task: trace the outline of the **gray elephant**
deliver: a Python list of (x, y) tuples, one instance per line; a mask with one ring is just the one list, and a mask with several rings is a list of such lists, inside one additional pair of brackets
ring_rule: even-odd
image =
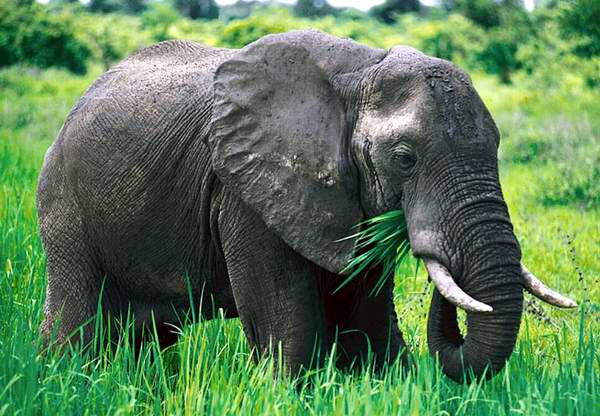
[[(428, 320), (428, 344), (450, 378), (460, 380), (469, 368), (476, 376), (500, 370), (513, 350), (522, 315), (523, 287), (557, 306), (572, 307), (575, 303), (547, 288), (521, 266), (521, 255), (498, 180), (497, 151), (500, 133), (466, 74), (447, 61), (428, 57), (408, 46), (379, 50), (312, 30), (266, 36), (240, 50), (210, 48), (192, 42), (168, 41), (140, 50), (101, 76), (73, 108), (45, 160), (39, 183), (38, 200), (40, 230), (47, 256), (48, 284), (42, 333), (64, 342), (96, 313), (101, 292), (101, 311), (115, 318), (132, 311), (139, 332), (155, 318), (161, 343), (167, 346), (176, 339), (168, 327), (195, 304), (207, 320), (221, 309), (226, 317), (240, 317), (248, 342), (260, 354), (279, 344), (286, 364), (291, 371), (318, 365), (319, 358), (337, 341), (338, 364), (343, 367), (365, 358), (370, 350), (377, 366), (406, 356), (393, 302), (391, 281), (375, 296), (368, 296), (379, 270), (368, 270), (337, 294), (332, 293), (344, 279), (342, 272), (352, 257), (355, 241), (346, 238), (360, 221), (391, 210), (404, 210), (413, 254), (424, 261), (435, 288)], [(468, 335), (463, 339), (456, 322), (456, 305), (467, 310)], [(90, 324), (82, 332), (89, 340)]]

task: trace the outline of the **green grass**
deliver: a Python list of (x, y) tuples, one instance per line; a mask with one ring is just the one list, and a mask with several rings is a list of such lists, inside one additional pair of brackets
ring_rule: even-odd
[(376, 295), (381, 290), (388, 279), (402, 275), (404, 262), (409, 259), (410, 246), (404, 213), (400, 210), (394, 210), (368, 219), (357, 225), (358, 232), (345, 238), (346, 239), (357, 238), (355, 248), (356, 254), (342, 272), (349, 272), (348, 276), (334, 292), (335, 294), (364, 271), (381, 264), (382, 268), (381, 275), (371, 290), (370, 295)]
[[(517, 347), (505, 370), (490, 382), (461, 386), (445, 378), (426, 350), (425, 323), (431, 289), (421, 268), (416, 277), (413, 263), (403, 264), (397, 278), (395, 299), (402, 329), (414, 355), (417, 367), (404, 377), (396, 365), (377, 375), (368, 368), (352, 374), (336, 371), (329, 360), (325, 367), (298, 380), (282, 376), (269, 357), (253, 363), (238, 320), (219, 320), (182, 326), (181, 342), (167, 351), (159, 352), (156, 342), (148, 342), (136, 361), (126, 336), (113, 350), (52, 352), (43, 355), (38, 334), (45, 288), (45, 259), (37, 232), (35, 206), (35, 187), (44, 152), (55, 136), (67, 112), (94, 76), (76, 77), (57, 71), (35, 71), (11, 69), (0, 72), (0, 415), (27, 414), (240, 414), (410, 414), (469, 415), (528, 414), (600, 414), (600, 358), (594, 337), (600, 330), (600, 263), (600, 209), (585, 196), (572, 202), (566, 193), (561, 203), (546, 203), (543, 196), (552, 190), (573, 185), (567, 170), (580, 170), (578, 152), (557, 156), (561, 151), (548, 120), (559, 119), (556, 112), (564, 108), (562, 132), (576, 138), (590, 152), (600, 153), (597, 113), (598, 104), (583, 102), (581, 111), (566, 111), (577, 98), (554, 98), (548, 103), (537, 99), (519, 100), (525, 86), (500, 87), (488, 79), (476, 79), (479, 89), (498, 121), (504, 137), (501, 170), (503, 186), (516, 231), (522, 245), (524, 261), (543, 280), (579, 301), (581, 307), (576, 312), (554, 309), (527, 298), (527, 308)], [(532, 155), (523, 159), (518, 152), (533, 148)], [(534, 141), (544, 141), (546, 147), (530, 146)], [(576, 130), (584, 123), (590, 124), (583, 130)]]

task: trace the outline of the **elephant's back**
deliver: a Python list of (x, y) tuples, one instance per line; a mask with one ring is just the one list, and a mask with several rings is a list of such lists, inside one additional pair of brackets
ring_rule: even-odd
[(156, 65), (156, 67), (167, 66), (172, 68), (172, 66), (185, 66), (193, 62), (197, 69), (203, 67), (206, 71), (211, 71), (219, 59), (225, 59), (237, 51), (233, 49), (223, 48), (217, 48), (200, 44), (192, 41), (178, 40), (168, 40), (145, 47), (135, 52), (122, 61), (119, 65), (128, 64)]
[[(212, 107), (212, 80), (215, 69), (233, 52), (229, 50), (210, 48), (192, 42), (167, 41), (140, 50), (106, 72), (94, 82), (71, 111), (53, 147), (53, 151), (62, 152), (66, 187), (72, 189), (78, 199), (93, 198), (97, 194), (109, 191), (138, 195), (136, 205), (144, 207), (145, 195), (159, 193), (166, 182), (173, 182), (177, 177), (189, 175), (188, 168), (196, 174), (208, 164), (207, 150), (203, 142), (208, 131)], [(100, 209), (113, 198), (108, 197), (96, 202), (95, 210)]]
[[(166, 41), (144, 48), (133, 54), (106, 72), (93, 83), (73, 109), (64, 125), (67, 127), (72, 118), (77, 118), (77, 126), (95, 129), (106, 129), (113, 130), (117, 127), (126, 128), (134, 121), (144, 124), (136, 127), (156, 128), (164, 125), (164, 122), (175, 120), (198, 107), (212, 101), (212, 81), (214, 73), (220, 64), (235, 52), (234, 50), (208, 47), (193, 42), (181, 41)], [(102, 114), (107, 116), (118, 111), (121, 117), (102, 119)]]
[(71, 162), (87, 157), (85, 153), (94, 150), (93, 158), (100, 163), (104, 159), (114, 160), (116, 150), (121, 156), (129, 152), (142, 156), (156, 148), (177, 145), (172, 141), (180, 141), (191, 135), (196, 139), (203, 134), (208, 126), (212, 104), (212, 81), (214, 73), (220, 64), (236, 51), (207, 47), (193, 42), (181, 41), (166, 41), (139, 50), (100, 76), (87, 90), (70, 112), (53, 146), (72, 154)]
[[(50, 152), (60, 154), (60, 166), (45, 166), (45, 176), (53, 177), (59, 170), (65, 190), (62, 197), (72, 200), (79, 208), (90, 242), (105, 260), (106, 273), (120, 275), (121, 284), (137, 293), (146, 293), (149, 297), (187, 291), (182, 279), (168, 282), (168, 276), (183, 276), (187, 273), (195, 274), (210, 245), (209, 226), (210, 190), (216, 187), (208, 150), (203, 142), (209, 126), (212, 103), (212, 78), (215, 70), (233, 51), (206, 47), (191, 42), (169, 41), (142, 49), (105, 73), (91, 86), (71, 112)], [(160, 294), (150, 287), (160, 287)]]
[(235, 50), (209, 47), (197, 43), (186, 41), (165, 41), (139, 50), (108, 71), (95, 82), (86, 93), (84, 97), (86, 101), (113, 95), (123, 100), (132, 99), (141, 99), (148, 104), (147, 100), (151, 100), (151, 104), (179, 104), (185, 106), (195, 99), (205, 99), (212, 95), (212, 77), (218, 66), (235, 52)]

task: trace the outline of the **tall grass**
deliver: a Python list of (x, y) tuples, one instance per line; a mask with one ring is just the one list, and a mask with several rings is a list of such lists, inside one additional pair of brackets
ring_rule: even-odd
[[(577, 204), (544, 206), (539, 196), (550, 181), (563, 181), (562, 171), (555, 172), (544, 182), (540, 182), (537, 163), (514, 163), (507, 154), (501, 169), (504, 191), (527, 266), (551, 284), (578, 300), (582, 305), (577, 313), (552, 309), (529, 299), (517, 347), (505, 370), (489, 382), (459, 385), (444, 377), (438, 364), (426, 353), (425, 318), (431, 289), (422, 270), (416, 274), (412, 265), (403, 265), (396, 282), (395, 300), (401, 327), (414, 355), (415, 366), (406, 375), (396, 363), (378, 374), (368, 367), (359, 372), (347, 373), (336, 370), (330, 358), (322, 368), (295, 379), (282, 374), (270, 357), (254, 363), (238, 320), (217, 319), (209, 322), (191, 322), (181, 327), (181, 342), (162, 352), (154, 339), (145, 343), (137, 359), (126, 332), (115, 346), (83, 351), (79, 349), (43, 353), (38, 334), (45, 288), (45, 259), (37, 232), (34, 190), (44, 151), (58, 130), (66, 113), (90, 79), (73, 77), (57, 71), (27, 73), (21, 82), (11, 70), (0, 72), (0, 122), (0, 415), (25, 414), (270, 414), (413, 414), (464, 415), (533, 414), (586, 415), (600, 413), (600, 360), (595, 337), (600, 329), (599, 242), (600, 212), (592, 206), (582, 211)], [(514, 113), (504, 101), (491, 107), (509, 141), (525, 140), (522, 132), (510, 128)], [(479, 89), (486, 100), (498, 91), (494, 86)], [(585, 144), (598, 153), (597, 135)], [(535, 115), (531, 123), (541, 122)], [(27, 114), (24, 122), (19, 114)]]

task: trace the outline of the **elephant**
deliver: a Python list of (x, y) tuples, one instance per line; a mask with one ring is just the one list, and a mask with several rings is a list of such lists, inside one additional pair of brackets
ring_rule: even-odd
[[(140, 335), (154, 321), (162, 348), (178, 340), (169, 327), (195, 307), (204, 319), (239, 317), (248, 343), (256, 355), (267, 354), (276, 346), (288, 372), (317, 367), (335, 344), (337, 366), (344, 369), (368, 359), (378, 368), (408, 356), (407, 347), (401, 333), (393, 299), (394, 282), (390, 278), (376, 295), (368, 295), (381, 270), (371, 267), (334, 295), (355, 252), (354, 226), (364, 220), (392, 210), (404, 212), (412, 255), (422, 260), (435, 287), (427, 319), (428, 347), (450, 379), (462, 381), (466, 372), (484, 378), (501, 370), (514, 349), (522, 315), (524, 289), (557, 306), (574, 307), (576, 303), (545, 286), (521, 264), (521, 252), (500, 186), (498, 170), (499, 130), (466, 73), (450, 62), (428, 56), (410, 47), (374, 48), (314, 30), (303, 30), (265, 36), (241, 49), (214, 48), (187, 41), (166, 41), (139, 50), (100, 76), (74, 106), (45, 157), (36, 194), (40, 233), (47, 258), (47, 288), (41, 334), (59, 344), (92, 337), (89, 321), (99, 311), (115, 320), (131, 312)], [(468, 334), (463, 337), (457, 324), (457, 307), (467, 310)]]

